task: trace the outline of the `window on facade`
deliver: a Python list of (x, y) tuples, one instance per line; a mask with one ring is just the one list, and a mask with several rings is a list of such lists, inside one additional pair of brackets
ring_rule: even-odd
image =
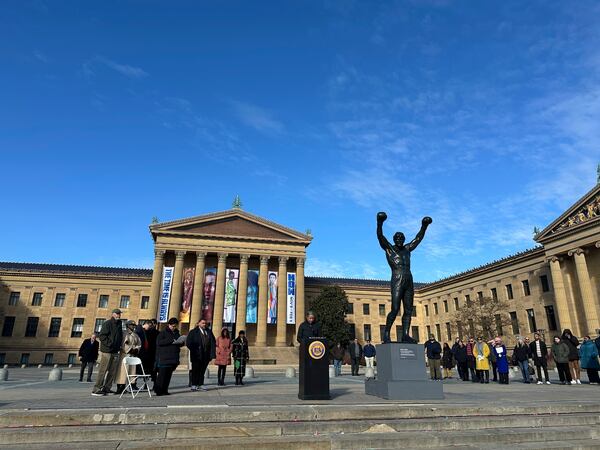
[(522, 280), (522, 283), (524, 296), (528, 296), (531, 294), (530, 290), (529, 281), (527, 280)]
[(514, 298), (512, 284), (508, 284), (505, 286), (506, 288), (507, 297), (509, 300)]
[(438, 315), (439, 314), (438, 303), (434, 303), (433, 306), (434, 304), (434, 311), (435, 315)]
[(435, 326), (436, 328), (436, 337), (438, 341), (440, 341), (442, 340), (441, 333), (441, 329), (440, 324), (436, 324)]
[(67, 294), (61, 293), (57, 293), (55, 296), (54, 306), (57, 307), (63, 307), (66, 295)]
[(535, 317), (535, 313), (533, 309), (527, 309), (528, 322), (529, 326), (529, 331), (532, 333), (536, 331), (537, 331), (536, 321)]
[(413, 317), (417, 317), (417, 308), (414, 304), (412, 308), (411, 315)]
[(470, 295), (466, 294), (468, 295), (465, 295), (465, 300), (467, 307), (471, 307), (471, 302)]
[(493, 300), (496, 301), (498, 300), (497, 288), (491, 288), (491, 295)]
[(99, 296), (99, 300), (98, 307), (101, 308), (107, 308), (108, 306), (109, 299), (109, 295), (101, 295)]
[(412, 336), (415, 340), (419, 341), (420, 340), (419, 331), (419, 327), (417, 326), (413, 326), (411, 327), (412, 331)]
[(546, 275), (541, 275), (540, 277), (540, 281), (542, 289), (542, 292), (547, 292), (550, 290), (548, 278)]
[(51, 318), (49, 330), (48, 337), (58, 337), (60, 333), (61, 323), (62, 319), (58, 317), (54, 317), (52, 318)]
[(28, 353), (23, 353), (21, 354), (20, 363), (22, 365), (27, 365), (29, 364), (29, 360), (30, 354)]
[(125, 309), (129, 308), (130, 300), (130, 296), (128, 295), (122, 295), (120, 301), (120, 308), (124, 308)]
[(363, 314), (365, 315), (369, 315), (370, 311), (369, 304), (363, 304)]
[(0, 353), (0, 364), (2, 367), (5, 363), (6, 365), (6, 353)]
[(83, 333), (83, 329), (84, 319), (82, 318), (74, 318), (72, 327), (71, 336), (72, 338), (77, 337), (82, 337)]
[(498, 336), (502, 336), (503, 334), (503, 330), (501, 316), (500, 314), (495, 314), (494, 319), (495, 317), (496, 332)]
[(473, 319), (468, 319), (469, 332), (471, 337), (475, 337), (475, 332), (474, 323)]
[(381, 325), (379, 326), (380, 338), (383, 343), (383, 339), (385, 332), (385, 325)]
[(429, 314), (429, 307), (428, 305), (424, 305), (425, 310), (425, 314), (428, 318)]
[(457, 325), (458, 335), (460, 339), (463, 339), (463, 325), (461, 321), (457, 321)]
[(20, 297), (20, 292), (11, 292), (9, 298), (9, 306), (14, 306), (18, 304)]
[(43, 293), (39, 292), (33, 293), (32, 306), (41, 306), (42, 304), (43, 297)]
[(149, 307), (149, 296), (142, 296), (141, 299), (141, 304), (140, 309), (148, 309)]
[(385, 304), (379, 304), (379, 315), (385, 316), (384, 315), (386, 314), (385, 309)]
[(13, 316), (5, 316), (3, 325), (2, 334), (3, 337), (8, 337), (12, 336), (14, 328), (15, 320), (16, 318)]
[(520, 332), (517, 314), (514, 310), (513, 312), (510, 312), (510, 316), (512, 328), (513, 335), (518, 335)]
[(456, 296), (453, 300), (454, 304), (454, 308), (456, 311), (459, 310), (459, 300)]
[(364, 340), (371, 340), (371, 325), (369, 324), (365, 324), (363, 327), (363, 332)]
[(452, 340), (452, 332), (450, 322), (446, 322), (445, 327), (446, 325), (446, 330), (448, 342)]
[(52, 365), (53, 363), (53, 353), (46, 353), (44, 359), (44, 365)]
[(399, 341), (401, 338), (403, 334), (403, 329), (401, 325), (396, 325), (396, 332), (397, 340)]
[(105, 320), (106, 319), (100, 318), (95, 320), (94, 331), (95, 333), (99, 333)]
[(482, 302), (483, 298), (483, 293), (482, 291), (478, 291), (477, 293), (477, 297), (480, 302)]
[(88, 295), (86, 294), (78, 294), (77, 302), (76, 306), (79, 307), (86, 307), (87, 303)]
[(37, 330), (39, 322), (39, 317), (28, 317), (26, 327), (25, 333), (25, 337), (35, 337), (37, 333)]
[(557, 330), (557, 324), (553, 305), (547, 305), (546, 307), (545, 305), (545, 310), (548, 324), (549, 330), (553, 330), (551, 331)]
[(444, 308), (444, 312), (447, 313), (449, 312), (448, 304), (448, 300), (444, 300), (443, 303)]
[(75, 353), (69, 353), (68, 356), (67, 364), (72, 365), (74, 365), (76, 362), (77, 354)]
[(349, 324), (348, 324), (350, 339), (352, 340), (356, 338), (356, 333), (355, 324), (351, 323)]
[(426, 335), (427, 340), (431, 334), (431, 328), (428, 324), (426, 327), (427, 337)]
[(348, 302), (347, 310), (347, 314), (354, 314), (354, 304), (352, 302)]

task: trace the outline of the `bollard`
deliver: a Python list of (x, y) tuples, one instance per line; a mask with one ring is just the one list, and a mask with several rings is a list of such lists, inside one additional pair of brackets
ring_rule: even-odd
[(245, 370), (245, 377), (250, 378), (254, 378), (254, 369), (251, 367), (247, 366)]
[(335, 371), (335, 367), (333, 366), (329, 366), (329, 378), (335, 378), (337, 376)]
[(43, 366), (44, 365), (40, 364), (36, 367), (39, 369), (43, 368)]
[(26, 364), (22, 364), (20, 367), (23, 369), (27, 367), (27, 365)]
[(62, 379), (62, 369), (58, 368), (53, 368), (49, 373), (48, 380), (51, 381), (61, 381)]
[(8, 367), (8, 364), (4, 364), (3, 368), (6, 369), (8, 369), (9, 365)]
[(68, 368), (72, 368), (73, 366), (73, 364), (69, 364), (68, 367)]
[(207, 368), (205, 374), (205, 378), (208, 379), (210, 378), (210, 371), (208, 367)]
[(367, 367), (365, 370), (365, 378), (368, 379), (374, 379), (375, 377), (374, 369), (371, 367)]
[(509, 379), (511, 379), (515, 378), (515, 376), (514, 371), (510, 371), (510, 369), (508, 375)]
[(288, 378), (295, 378), (296, 374), (295, 368), (291, 367), (287, 367), (289, 368), (286, 368), (285, 377)]
[(52, 367), (57, 368), (60, 366), (58, 364), (53, 364), (55, 365)]
[(4, 368), (0, 369), (0, 382), (7, 381), (8, 379), (8, 375), (9, 373), (7, 368)]

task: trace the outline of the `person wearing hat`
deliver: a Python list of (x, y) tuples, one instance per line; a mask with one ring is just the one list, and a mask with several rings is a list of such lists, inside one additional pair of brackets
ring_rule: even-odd
[(121, 322), (121, 309), (112, 309), (111, 318), (104, 322), (98, 335), (98, 339), (100, 342), (100, 361), (98, 374), (96, 382), (92, 392), (92, 396), (103, 396), (109, 393), (118, 370), (120, 352), (123, 339), (123, 334)]
[(158, 370), (156, 381), (154, 385), (154, 391), (157, 396), (170, 395), (168, 391), (171, 378), (173, 372), (180, 363), (180, 349), (185, 343), (184, 337), (180, 338), (180, 334), (177, 329), (179, 321), (175, 318), (170, 318), (167, 327), (158, 334), (157, 341), (157, 348), (156, 363)]
[[(120, 356), (116, 380), (117, 386), (117, 390), (116, 394), (121, 394), (125, 388), (127, 381), (126, 370), (122, 360), (129, 356), (137, 356), (141, 347), (141, 339), (135, 332), (136, 326), (136, 322), (132, 320), (128, 320), (126, 323), (126, 328), (120, 352)], [(130, 375), (135, 375), (136, 371), (136, 366), (130, 366), (126, 368)]]

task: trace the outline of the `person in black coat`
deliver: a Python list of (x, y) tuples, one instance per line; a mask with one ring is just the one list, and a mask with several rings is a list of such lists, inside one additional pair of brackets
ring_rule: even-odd
[(123, 333), (121, 319), (121, 310), (117, 308), (112, 310), (111, 318), (104, 322), (98, 335), (98, 339), (100, 342), (100, 360), (97, 379), (92, 392), (92, 396), (103, 396), (112, 392), (111, 389), (113, 382), (117, 374), (120, 358), (120, 351), (123, 339)]
[(214, 335), (211, 330), (206, 327), (206, 321), (202, 319), (198, 321), (197, 326), (187, 335), (186, 344), (190, 352), (190, 359), (192, 367), (191, 380), (191, 390), (196, 391), (199, 389), (205, 391), (204, 382), (204, 378), (207, 367), (211, 360), (215, 359), (216, 355), (216, 341)]
[(547, 347), (544, 341), (542, 341), (539, 333), (535, 333), (534, 337), (534, 341), (530, 343), (529, 347), (530, 349), (530, 354), (532, 358), (537, 371), (537, 384), (543, 384), (543, 380), (541, 372), (543, 368), (546, 384), (552, 384), (549, 380), (547, 365), (547, 361), (548, 351)]
[(354, 341), (350, 344), (348, 349), (349, 351), (351, 362), (351, 370), (353, 376), (359, 376), (359, 369), (360, 361), (363, 355), (363, 350), (362, 346), (358, 343), (358, 339), (355, 338)]
[(441, 361), (442, 347), (440, 343), (436, 340), (434, 335), (431, 334), (428, 341), (423, 345), (426, 351), (426, 355), (428, 360), (430, 372), (430, 378), (433, 380), (442, 380), (441, 365)]
[(158, 373), (154, 387), (154, 391), (157, 396), (170, 395), (168, 390), (173, 372), (179, 364), (180, 348), (185, 344), (180, 339), (180, 334), (177, 329), (179, 321), (175, 317), (168, 320), (168, 326), (158, 334), (157, 341), (157, 345), (156, 364), (158, 369)]
[(456, 361), (457, 365), (457, 369), (461, 380), (465, 381), (469, 381), (469, 375), (467, 355), (467, 350), (464, 343), (461, 339), (455, 348), (454, 353), (454, 357)]
[(83, 382), (83, 378), (86, 367), (87, 367), (87, 382), (92, 382), (91, 378), (94, 366), (98, 358), (99, 347), (99, 343), (96, 338), (96, 334), (93, 333), (90, 338), (84, 340), (80, 347), (78, 355), (80, 359), (81, 363), (79, 382)]
[(580, 371), (579, 353), (578, 349), (579, 343), (578, 339), (572, 334), (571, 330), (565, 329), (561, 337), (561, 341), (565, 343), (569, 348), (569, 355), (568, 360), (569, 370), (571, 374), (572, 378), (572, 384), (581, 384), (580, 377)]
[(139, 337), (141, 341), (141, 346), (138, 355), (142, 362), (142, 366), (145, 374), (150, 375), (153, 382), (156, 382), (156, 373), (154, 368), (156, 355), (156, 341), (158, 333), (152, 320), (146, 320), (143, 324), (139, 324), (136, 328), (135, 332)]
[(297, 336), (297, 342), (301, 344), (307, 339), (311, 337), (322, 337), (322, 331), (320, 323), (317, 322), (315, 314), (311, 311), (308, 311), (306, 315), (306, 320), (299, 326)]

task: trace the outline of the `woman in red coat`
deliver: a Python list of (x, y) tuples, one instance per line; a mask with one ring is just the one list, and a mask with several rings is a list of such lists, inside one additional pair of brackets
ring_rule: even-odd
[(231, 341), (229, 331), (227, 328), (223, 328), (220, 335), (216, 341), (216, 356), (215, 363), (218, 367), (218, 385), (222, 386), (226, 385), (224, 381), (226, 372), (227, 365), (231, 365), (231, 354), (232, 350), (231, 345)]

